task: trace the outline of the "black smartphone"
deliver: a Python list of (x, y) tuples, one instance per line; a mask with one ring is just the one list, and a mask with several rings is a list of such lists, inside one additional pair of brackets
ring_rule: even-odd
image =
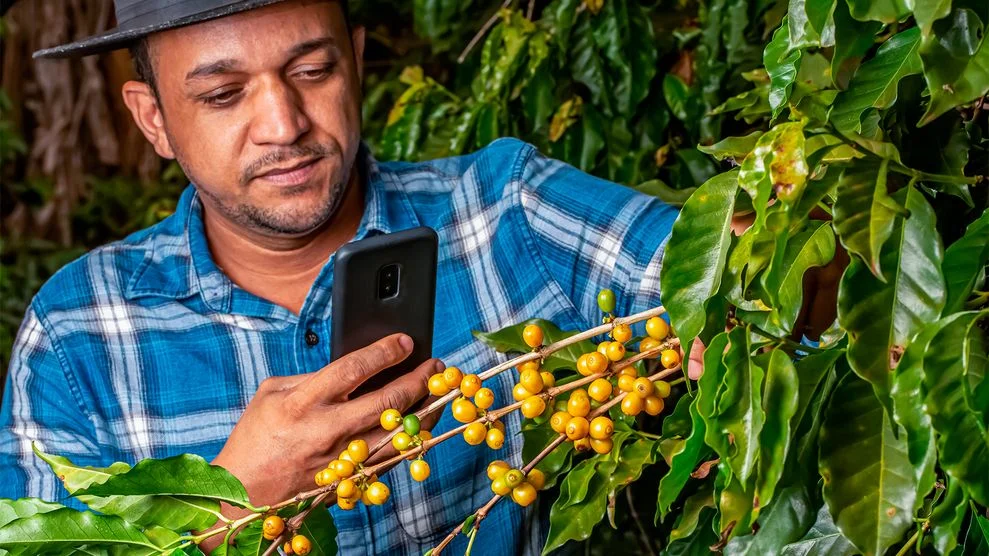
[(371, 237), (344, 245), (337, 251), (334, 263), (331, 356), (335, 360), (391, 334), (400, 332), (409, 335), (414, 341), (413, 353), (401, 363), (378, 373), (363, 383), (351, 396), (356, 396), (379, 388), (410, 371), (430, 358), (432, 345), (437, 257), (437, 233), (428, 227), (420, 227), (398, 232)]

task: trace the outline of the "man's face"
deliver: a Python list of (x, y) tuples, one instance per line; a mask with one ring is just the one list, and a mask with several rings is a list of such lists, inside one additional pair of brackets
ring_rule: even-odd
[(328, 221), (343, 195), (358, 150), (360, 138), (361, 59), (363, 52), (363, 29), (350, 34), (338, 2), (295, 0), (153, 35), (148, 42), (160, 94), (160, 112), (149, 106), (134, 114), (148, 136), (147, 121), (158, 122), (158, 132), (149, 136), (161, 156), (175, 157), (202, 194), (208, 209), (240, 228), (267, 236), (293, 236), (308, 233)]

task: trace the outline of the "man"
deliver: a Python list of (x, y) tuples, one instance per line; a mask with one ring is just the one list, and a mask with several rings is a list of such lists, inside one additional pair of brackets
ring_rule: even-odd
[[(136, 123), (161, 156), (178, 160), (192, 183), (179, 200), (177, 212), (156, 226), (90, 253), (59, 271), (34, 298), (19, 332), (0, 418), (0, 497), (62, 499), (65, 490), (30, 450), (34, 440), (84, 466), (195, 452), (230, 470), (244, 483), (255, 504), (274, 502), (313, 487), (312, 477), (353, 437), (379, 439), (378, 414), (387, 407), (406, 409), (427, 395), (426, 378), (444, 365), (433, 359), (379, 391), (353, 399), (348, 396), (363, 380), (407, 356), (410, 338), (397, 334), (329, 365), (329, 350), (333, 253), (346, 242), (424, 224), (440, 235), (434, 355), (467, 371), (480, 372), (503, 359), (471, 337), (471, 330), (493, 330), (539, 315), (568, 330), (601, 322), (594, 295), (603, 287), (615, 289), (620, 314), (658, 305), (661, 250), (676, 214), (673, 208), (539, 155), (530, 145), (506, 138), (468, 156), (416, 164), (380, 164), (360, 147), (363, 28), (347, 23), (344, 6), (335, 1), (116, 0), (118, 28), (100, 36), (38, 53), (43, 56), (83, 55), (126, 46), (132, 48), (142, 80), (125, 83), (122, 95)], [(492, 495), (483, 469), (496, 457), (522, 464), (518, 414), (507, 419), (508, 437), (501, 450), (471, 447), (455, 438), (426, 455), (434, 471), (425, 483), (412, 482), (404, 465), (384, 475), (393, 493), (387, 504), (348, 512), (333, 509), (343, 553), (423, 553)], [(502, 502), (485, 521), (475, 545), (492, 554), (539, 553), (545, 533), (533, 512)], [(511, 401), (512, 376), (508, 372), (491, 381), (499, 406)], [(445, 431), (456, 425), (447, 409), (433, 430)], [(452, 550), (463, 552), (462, 536)]]

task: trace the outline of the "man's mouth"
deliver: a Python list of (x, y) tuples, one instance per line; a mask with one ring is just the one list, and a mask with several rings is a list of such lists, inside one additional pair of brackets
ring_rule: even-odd
[(311, 177), (314, 172), (316, 163), (323, 159), (321, 157), (316, 157), (297, 162), (291, 165), (277, 168), (273, 168), (256, 175), (254, 179), (265, 181), (276, 185), (285, 186), (296, 186), (304, 183)]

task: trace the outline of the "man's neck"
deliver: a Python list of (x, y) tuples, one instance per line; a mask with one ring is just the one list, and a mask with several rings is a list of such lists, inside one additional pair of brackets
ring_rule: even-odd
[(214, 261), (235, 284), (250, 292), (299, 314), (312, 285), (331, 254), (354, 237), (363, 214), (365, 186), (361, 172), (353, 171), (340, 205), (332, 217), (318, 229), (304, 236), (293, 238), (254, 237), (246, 234), (225, 219), (204, 207), (204, 219), (206, 235)]

